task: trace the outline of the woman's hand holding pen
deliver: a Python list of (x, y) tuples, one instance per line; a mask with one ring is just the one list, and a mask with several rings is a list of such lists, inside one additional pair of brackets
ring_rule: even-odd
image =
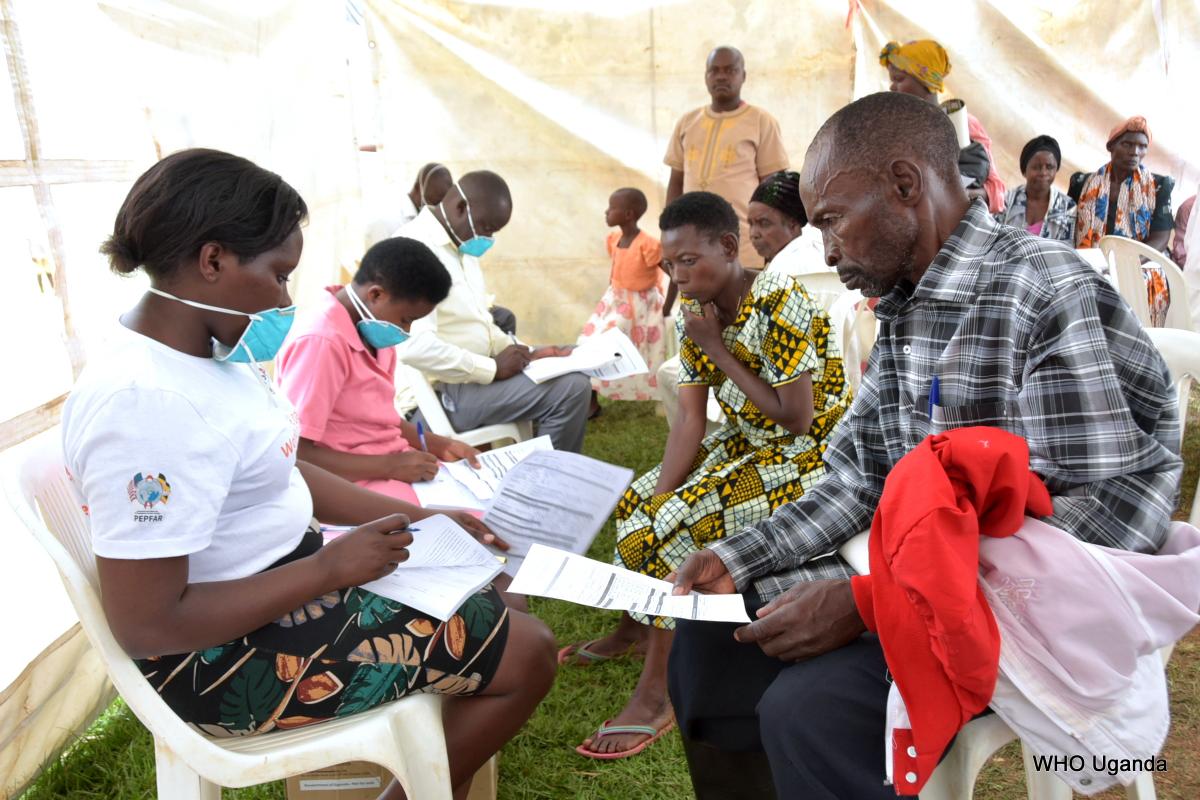
[(438, 468), (438, 459), (434, 454), (418, 450), (409, 450), (390, 455), (390, 468), (387, 477), (409, 483), (431, 480), (436, 476)]
[(330, 590), (355, 586), (381, 578), (395, 570), (397, 566), (408, 558), (407, 547), (413, 542), (413, 534), (408, 530), (409, 517), (403, 514), (394, 514), (360, 526), (328, 543), (313, 556), (322, 566), (328, 576), (327, 586)]

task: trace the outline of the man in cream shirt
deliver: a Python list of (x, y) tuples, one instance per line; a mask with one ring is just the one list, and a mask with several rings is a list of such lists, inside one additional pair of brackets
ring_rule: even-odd
[(521, 372), (532, 358), (565, 355), (570, 349), (552, 346), (531, 349), (497, 327), (490, 309), (492, 304), (478, 260), (492, 246), (495, 234), (511, 219), (512, 197), (502, 177), (485, 170), (465, 174), (436, 206), (428, 206), (394, 234), (422, 242), (434, 252), (453, 278), (449, 295), (430, 315), (413, 323), (409, 340), (396, 348), (399, 360), (422, 371), (436, 386), (451, 423), (459, 431), (494, 424), (532, 419), (539, 434), (549, 435), (556, 449), (580, 452), (592, 393), (589, 377), (575, 372), (536, 385)]

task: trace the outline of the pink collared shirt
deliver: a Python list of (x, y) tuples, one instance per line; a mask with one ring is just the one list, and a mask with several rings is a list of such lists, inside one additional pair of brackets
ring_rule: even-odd
[[(361, 455), (384, 455), (410, 450), (413, 446), (401, 435), (401, 418), (394, 405), (396, 360), (395, 348), (384, 348), (373, 354), (359, 337), (352, 317), (335, 296), (342, 286), (329, 286), (316, 306), (298, 317), (276, 361), (277, 379), (284, 392), (295, 407), (300, 421), (300, 436), (329, 449)], [(392, 480), (358, 481), (363, 486), (415, 503), (415, 495), (408, 484)]]

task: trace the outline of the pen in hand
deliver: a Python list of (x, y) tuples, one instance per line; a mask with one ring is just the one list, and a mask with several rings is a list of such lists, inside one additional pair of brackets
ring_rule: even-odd
[(422, 451), (428, 452), (427, 442), (423, 425), (421, 421), (418, 421), (416, 425), (417, 434)]

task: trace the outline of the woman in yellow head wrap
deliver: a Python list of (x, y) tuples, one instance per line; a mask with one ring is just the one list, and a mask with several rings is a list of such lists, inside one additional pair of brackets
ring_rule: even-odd
[[(951, 64), (946, 50), (935, 40), (916, 40), (904, 44), (894, 41), (888, 42), (880, 53), (880, 64), (888, 69), (891, 91), (906, 93), (937, 104), (938, 94), (944, 90), (944, 81), (951, 69)], [(1004, 209), (1005, 185), (995, 170), (990, 138), (981, 124), (974, 116), (968, 113), (968, 130), (971, 141), (980, 143), (986, 151), (990, 163), (988, 175), (984, 187), (989, 208), (994, 214)]]

